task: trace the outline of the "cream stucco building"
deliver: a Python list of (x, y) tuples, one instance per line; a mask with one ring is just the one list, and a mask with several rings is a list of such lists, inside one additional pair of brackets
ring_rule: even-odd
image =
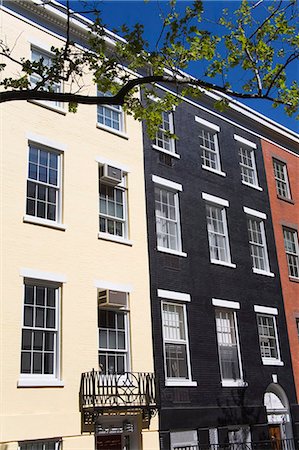
[[(1, 105), (1, 234), (2, 256), (1, 265), (1, 388), (0, 450), (41, 450), (142, 449), (153, 450), (158, 448), (157, 417), (149, 420), (156, 408), (156, 399), (153, 369), (143, 164), (142, 135), (141, 125), (115, 107), (80, 106), (76, 114), (67, 113), (66, 106), (56, 103), (16, 101)], [(14, 58), (51, 58), (50, 46), (62, 46), (66, 19), (60, 7), (54, 3), (43, 6), (32, 0), (3, 2), (1, 10), (2, 37), (9, 46), (14, 46)], [(72, 22), (73, 38), (83, 43), (87, 25), (82, 18)], [(88, 92), (96, 95), (96, 88), (88, 77), (85, 81)], [(8, 70), (15, 75), (19, 68), (11, 62)]]

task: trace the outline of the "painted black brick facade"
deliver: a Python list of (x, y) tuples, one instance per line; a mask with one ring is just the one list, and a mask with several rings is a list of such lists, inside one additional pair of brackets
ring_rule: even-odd
[[(264, 406), (264, 395), (268, 387), (273, 381), (272, 374), (276, 374), (279, 384), (285, 392), (290, 404), (295, 434), (299, 432), (298, 417), (287, 335), (282, 296), (264, 167), (259, 138), (235, 125), (205, 111), (185, 101), (175, 109), (174, 116), (175, 133), (180, 138), (176, 143), (176, 150), (181, 159), (171, 158), (172, 166), (161, 162), (160, 152), (152, 148), (152, 143), (144, 131), (145, 165), (150, 269), (155, 368), (160, 384), (160, 428), (162, 449), (170, 448), (170, 432), (192, 429), (198, 431), (200, 443), (208, 443), (208, 428), (218, 428), (219, 443), (227, 441), (227, 430), (234, 425), (250, 425), (252, 440), (268, 439), (267, 415)], [(157, 289), (189, 293), (192, 301), (187, 304), (187, 313), (192, 379), (198, 383), (195, 387), (165, 387), (162, 329), (161, 320), (161, 298), (157, 298)], [(215, 308), (212, 304), (212, 298), (236, 301), (241, 304), (237, 316), (242, 363), (246, 387), (222, 387), (218, 356), (215, 317)], [(187, 258), (157, 251), (155, 222), (154, 187), (152, 174), (182, 184), (184, 190), (179, 193), (182, 246), (182, 250), (188, 254)], [(232, 263), (236, 263), (236, 269), (210, 263), (205, 207), (202, 192), (228, 200), (227, 219)], [(253, 273), (249, 247), (246, 217), (243, 206), (264, 212), (267, 216), (265, 227), (270, 267), (275, 277), (266, 276)], [(277, 324), (281, 355), (284, 366), (263, 366), (260, 353), (255, 305), (278, 308)], [(225, 178), (202, 168), (199, 144), (199, 125), (195, 120), (195, 115), (220, 126), (219, 142), (222, 171), (226, 173)], [(241, 183), (238, 150), (239, 146), (234, 137), (234, 133), (257, 144), (256, 162), (260, 191)], [(248, 119), (227, 111), (226, 116), (241, 126), (252, 129)]]

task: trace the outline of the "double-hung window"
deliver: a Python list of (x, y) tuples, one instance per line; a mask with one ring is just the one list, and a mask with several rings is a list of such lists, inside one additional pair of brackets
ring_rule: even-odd
[(291, 195), (287, 171), (287, 167), (286, 163), (283, 162), (276, 159), (273, 159), (274, 176), (275, 178), (277, 194), (281, 197), (288, 200), (291, 200)]
[(57, 379), (59, 375), (58, 370), (59, 354), (59, 328), (60, 286), (54, 283), (48, 282), (37, 282), (29, 280), (25, 282), (24, 291), (24, 304), (22, 334), (21, 353), (21, 377), (25, 379), (25, 377), (32, 379), (36, 378), (45, 379)]
[(99, 349), (99, 366), (103, 374), (115, 374), (113, 373), (121, 374), (127, 371), (129, 363), (128, 358), (128, 321), (127, 312), (119, 310), (113, 310), (102, 308), (98, 308)]
[(296, 318), (296, 326), (298, 338), (299, 340), (299, 318)]
[(256, 144), (238, 135), (234, 135), (234, 139), (238, 142), (239, 148), (238, 155), (239, 153), (239, 161), (241, 176), (242, 183), (255, 188), (261, 189), (258, 184), (258, 180), (255, 159), (255, 151), (257, 147)]
[(58, 151), (44, 147), (38, 144), (29, 143), (29, 160), (28, 171), (27, 188), (26, 215), (61, 223), (61, 155)]
[[(120, 169), (109, 166), (100, 165), (99, 170), (99, 237), (111, 236), (113, 238), (123, 240), (127, 238), (128, 234), (127, 192), (127, 174)], [(119, 179), (113, 179), (113, 171)]]
[(164, 151), (168, 153), (175, 154), (175, 143), (174, 139), (169, 134), (174, 134), (173, 116), (173, 112), (162, 112), (162, 123), (159, 128), (155, 138), (154, 147), (160, 150)]
[(162, 301), (162, 321), (164, 348), (165, 370), (166, 381), (173, 382), (187, 382), (191, 380), (188, 338), (186, 312), (186, 305), (166, 301)]
[(226, 215), (226, 209), (229, 205), (229, 201), (202, 192), (203, 199), (206, 200), (206, 213), (208, 237), (210, 254), (210, 260), (212, 263), (221, 264), (233, 267), (235, 267), (231, 260), (227, 222)]
[(255, 304), (254, 309), (257, 314), (257, 320), (259, 340), (261, 355), (263, 364), (268, 365), (281, 365), (283, 364), (281, 360), (276, 322), (276, 317), (278, 313), (277, 308), (263, 307)]
[[(45, 67), (51, 68), (53, 62), (52, 60), (54, 55), (50, 53), (40, 49), (36, 47), (31, 47), (31, 61), (39, 63), (40, 61)], [(56, 93), (61, 92), (61, 84), (57, 82), (45, 82), (42, 89)], [(34, 88), (38, 83), (42, 81), (42, 77), (36, 73), (30, 74), (30, 79), (31, 87)], [(59, 108), (61, 108), (61, 103), (58, 101), (42, 101), (42, 103)]]
[(218, 138), (218, 134), (220, 130), (220, 127), (201, 118), (195, 117), (196, 122), (200, 123), (199, 130), (199, 143), (201, 154), (202, 168), (206, 169), (219, 174), (225, 176), (225, 174), (221, 169), (220, 153), (219, 148)]
[(213, 305), (218, 306), (215, 310), (216, 328), (220, 369), (221, 377), (223, 386), (228, 386), (241, 385), (243, 382), (243, 378), (238, 331), (237, 326), (237, 314), (234, 309), (226, 308), (222, 308), (221, 304), (232, 304), (235, 309), (240, 307), (238, 302), (232, 302), (223, 300), (213, 299)]
[(293, 278), (299, 279), (299, 254), (298, 235), (297, 231), (287, 228), (283, 228), (284, 242), (287, 259), (289, 276)]
[(43, 440), (27, 441), (19, 442), (19, 450), (60, 450), (61, 448), (61, 440), (53, 439), (49, 440)]
[(182, 251), (180, 224), (179, 203), (178, 191), (182, 191), (182, 186), (177, 183), (155, 176), (152, 177), (155, 184), (155, 208), (156, 222), (157, 244), (157, 250), (164, 251), (171, 253), (186, 256)]
[(267, 217), (264, 213), (244, 207), (244, 211), (247, 215), (248, 236), (253, 269), (253, 272), (270, 276), (274, 276), (274, 274), (270, 272), (265, 230), (264, 221)]
[[(101, 126), (114, 130), (118, 132), (124, 132), (124, 113), (122, 107), (119, 105), (97, 105), (97, 123)], [(109, 92), (104, 93), (100, 92), (99, 91), (98, 95), (110, 97), (113, 95)]]

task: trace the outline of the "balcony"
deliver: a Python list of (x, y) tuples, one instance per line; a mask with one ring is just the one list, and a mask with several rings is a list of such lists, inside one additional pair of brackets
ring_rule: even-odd
[(88, 425), (94, 424), (98, 416), (106, 413), (129, 412), (133, 414), (142, 412), (144, 419), (150, 420), (150, 417), (156, 412), (157, 406), (157, 398), (155, 377), (153, 373), (137, 373), (127, 372), (123, 374), (104, 374), (99, 371), (92, 370), (92, 371), (83, 373), (81, 377), (80, 396), (80, 408), (83, 418), (83, 424)]

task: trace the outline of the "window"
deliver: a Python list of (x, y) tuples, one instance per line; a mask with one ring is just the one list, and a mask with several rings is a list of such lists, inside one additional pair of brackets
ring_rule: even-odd
[(298, 337), (299, 340), (299, 318), (297, 318), (296, 321), (296, 325)]
[(275, 276), (270, 271), (268, 256), (264, 223), (263, 219), (266, 219), (266, 214), (245, 207), (243, 208), (247, 215), (247, 223), (249, 240), (250, 252), (252, 260), (253, 270), (256, 273), (265, 274), (271, 276)]
[(34, 441), (28, 441), (20, 442), (19, 445), (19, 450), (60, 450), (61, 446), (61, 441), (59, 440), (48, 440), (40, 441), (42, 440), (38, 440)]
[(257, 174), (255, 162), (255, 158), (254, 151), (251, 147), (241, 146), (239, 148), (240, 167), (241, 171), (241, 178), (243, 183), (253, 186), (258, 186)]
[(185, 431), (171, 432), (170, 434), (171, 450), (196, 450), (199, 448), (198, 445), (198, 439), (197, 430), (187, 430)]
[(219, 150), (218, 143), (217, 132), (213, 130), (205, 128), (201, 128), (199, 135), (201, 152), (202, 166), (207, 167), (216, 171), (220, 171), (221, 170)]
[(229, 205), (228, 201), (218, 197), (216, 197), (206, 193), (202, 193), (202, 197), (206, 202), (206, 212), (208, 236), (210, 255), (210, 259), (212, 263), (220, 264), (232, 267), (237, 267), (231, 261), (228, 231), (226, 215), (226, 209)]
[(103, 166), (100, 166), (99, 171), (99, 231), (104, 234), (113, 236), (117, 238), (127, 238), (128, 231), (127, 222), (127, 193), (126, 184), (127, 180), (126, 174), (123, 173), (122, 179), (120, 183), (116, 185), (109, 184), (105, 181), (102, 181), (103, 171)]
[(271, 315), (262, 314), (258, 314), (257, 316), (260, 347), (263, 363), (279, 361), (280, 358), (277, 333), (275, 317)]
[(189, 381), (190, 379), (190, 367), (188, 343), (185, 305), (165, 302), (162, 302), (162, 319), (163, 333), (164, 347), (165, 367), (166, 379)]
[(181, 241), (179, 223), (179, 214), (178, 193), (160, 186), (155, 186), (155, 208), (156, 218), (157, 240), (158, 247), (160, 247), (176, 251), (181, 251)]
[(287, 165), (284, 163), (275, 159), (273, 159), (274, 174), (276, 185), (277, 194), (281, 197), (287, 199), (291, 199), (290, 187), (289, 186), (287, 170)]
[(128, 371), (128, 334), (127, 313), (123, 311), (109, 310), (102, 308), (98, 308), (99, 347), (99, 365), (103, 374), (112, 374), (114, 373), (121, 374)]
[(45, 148), (36, 144), (29, 144), (29, 160), (27, 188), (26, 214), (55, 222), (61, 222), (60, 204), (60, 200), (61, 182), (60, 178), (61, 168), (61, 154), (56, 151)]
[[(97, 105), (97, 122), (101, 125), (120, 132), (124, 132), (124, 115), (122, 107), (119, 105)], [(99, 91), (98, 95), (103, 95), (109, 97), (113, 95), (109, 92), (104, 93)]]
[(216, 326), (219, 358), (221, 377), (223, 381), (236, 381), (242, 379), (240, 352), (237, 332), (236, 327), (236, 312), (225, 309), (215, 309), (216, 321)]
[[(53, 65), (52, 59), (54, 55), (51, 54), (35, 47), (32, 47), (31, 52), (31, 62), (42, 62), (44, 66), (49, 68)], [(61, 83), (48, 83), (46, 82), (43, 88), (49, 91), (57, 93), (61, 92)], [(36, 73), (30, 74), (30, 79), (31, 87), (33, 88), (42, 80), (41, 76)], [(42, 101), (42, 103), (50, 105), (61, 108), (61, 103), (58, 101)]]
[(173, 113), (169, 112), (163, 112), (162, 115), (162, 123), (156, 135), (155, 142), (155, 146), (159, 148), (158, 149), (166, 151), (166, 152), (175, 153), (175, 143), (174, 139), (169, 136), (168, 133), (174, 134), (173, 117)]
[(287, 258), (289, 277), (299, 278), (299, 254), (298, 235), (297, 231), (285, 228), (283, 229), (284, 241), (285, 249)]
[(58, 334), (59, 326), (59, 286), (52, 283), (39, 283), (31, 281), (26, 281), (24, 289), (24, 308), (22, 334), (21, 355), (21, 374), (24, 376), (41, 376), (51, 378), (58, 378), (58, 362), (59, 338)]

